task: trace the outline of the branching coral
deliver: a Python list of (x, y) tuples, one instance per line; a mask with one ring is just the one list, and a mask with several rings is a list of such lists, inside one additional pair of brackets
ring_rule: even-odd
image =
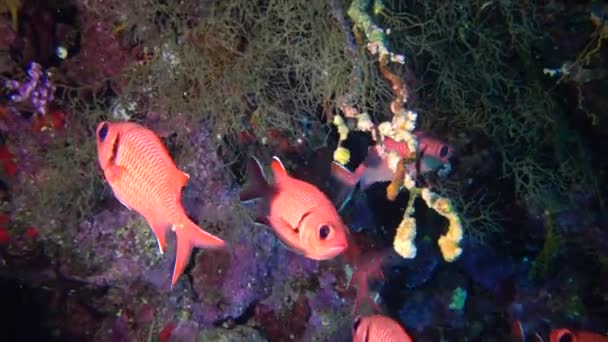
[(18, 17), (19, 11), (21, 7), (21, 1), (19, 0), (4, 0), (0, 2), (0, 13), (10, 12), (10, 13), (12, 20), (12, 26), (14, 31), (18, 31)]
[[(326, 1), (296, 2), (271, 2), (261, 5), (245, 1), (238, 1), (197, 9), (204, 14), (205, 20), (196, 19), (185, 21), (179, 5), (166, 7), (163, 14), (175, 29), (163, 33), (156, 39), (148, 39), (145, 43), (155, 56), (145, 64), (132, 69), (126, 76), (129, 81), (123, 89), (125, 101), (138, 104), (137, 111), (149, 108), (174, 115), (187, 115), (191, 119), (205, 121), (220, 137), (231, 136), (248, 129), (258, 138), (265, 137), (271, 128), (283, 131), (290, 137), (308, 140), (310, 133), (306, 126), (318, 127), (318, 106), (323, 103), (334, 107), (335, 99), (349, 90), (351, 73), (355, 63), (359, 69), (367, 69), (365, 62), (349, 58), (343, 48), (344, 42), (343, 32), (336, 25)], [(247, 117), (243, 117), (248, 111), (252, 113)]]
[[(463, 235), (461, 220), (448, 199), (439, 195), (424, 187), (417, 187), (411, 173), (406, 172), (406, 164), (408, 159), (415, 160), (418, 149), (418, 140), (414, 132), (418, 113), (406, 109), (404, 105), (408, 101), (409, 92), (408, 85), (396, 74), (389, 67), (389, 61), (402, 64), (406, 61), (403, 55), (393, 53), (389, 49), (385, 30), (374, 23), (370, 13), (371, 1), (352, 1), (348, 13), (356, 28), (365, 34), (367, 41), (367, 48), (372, 55), (376, 56), (381, 73), (391, 84), (393, 92), (393, 99), (389, 106), (393, 119), (383, 122), (376, 126), (372, 123), (367, 113), (362, 113), (349, 101), (344, 101), (341, 106), (341, 110), (347, 118), (353, 118), (357, 120), (357, 128), (362, 131), (370, 131), (375, 142), (382, 146), (385, 139), (389, 138), (397, 142), (402, 142), (406, 144), (409, 151), (414, 151), (413, 155), (406, 158), (389, 159), (389, 164), (395, 175), (387, 190), (388, 199), (394, 199), (398, 190), (403, 186), (410, 192), (409, 201), (402, 221), (398, 227), (394, 242), (394, 249), (402, 256), (406, 258), (412, 258), (416, 256), (416, 248), (414, 244), (416, 233), (416, 222), (413, 216), (415, 199), (420, 197), (426, 202), (427, 206), (448, 219), (449, 224), (447, 233), (439, 238), (438, 244), (445, 260), (450, 262), (455, 260), (463, 252), (459, 245)], [(340, 142), (344, 141), (348, 134), (348, 129), (340, 116), (335, 116), (334, 121), (340, 134)], [(376, 13), (382, 10), (382, 1), (374, 1), (374, 9)], [(343, 152), (335, 155), (339, 157)]]
[[(390, 43), (397, 48), (407, 50), (417, 75), (422, 75), (427, 83), (420, 91), (419, 105), (426, 113), (420, 120), (420, 128), (432, 127), (457, 135), (462, 133), (481, 135), (495, 146), (501, 156), (502, 176), (511, 180), (515, 185), (517, 199), (543, 200), (542, 193), (547, 186), (558, 186), (562, 191), (581, 185), (570, 175), (584, 172), (584, 156), (575, 149), (571, 149), (566, 159), (557, 153), (558, 145), (565, 141), (561, 131), (563, 116), (551, 95), (542, 85), (542, 66), (534, 65), (535, 60), (531, 54), (543, 34), (537, 23), (537, 13), (524, 1), (465, 2), (449, 1), (440, 3), (428, 2), (401, 1), (387, 3), (380, 15), (385, 26), (390, 27), (394, 33), (389, 36)], [(557, 167), (566, 160), (575, 161), (572, 165), (577, 171)]]

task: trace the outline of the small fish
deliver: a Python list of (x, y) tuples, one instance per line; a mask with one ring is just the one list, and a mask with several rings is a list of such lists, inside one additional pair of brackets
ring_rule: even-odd
[(270, 226), (282, 243), (292, 250), (310, 259), (319, 260), (331, 259), (340, 254), (348, 247), (347, 229), (330, 200), (314, 185), (289, 176), (281, 162), (277, 157), (273, 157), (271, 167), (274, 177), (273, 185), (268, 183), (258, 160), (253, 158), (248, 161), (247, 167), (250, 183), (248, 187), (241, 192), (240, 198), (243, 203), (257, 199), (262, 199), (262, 203), (258, 208), (256, 222)]
[(193, 247), (206, 248), (222, 248), (226, 243), (221, 239), (204, 231), (189, 219), (181, 203), (181, 191), (190, 177), (177, 168), (158, 136), (152, 131), (138, 124), (127, 122), (102, 122), (97, 127), (96, 134), (99, 162), (105, 177), (117, 199), (128, 208), (136, 211), (144, 217), (156, 236), (161, 254), (165, 251), (166, 242), (165, 235), (170, 226), (177, 236), (177, 248), (171, 288), (175, 284), (187, 265)]
[[(383, 141), (384, 146), (375, 145), (369, 147), (367, 156), (361, 164), (352, 172), (336, 162), (332, 162), (331, 171), (332, 178), (338, 183), (338, 193), (336, 202), (341, 203), (340, 208), (342, 209), (350, 198), (354, 189), (358, 184), (360, 189), (364, 191), (374, 183), (391, 181), (394, 174), (383, 151), (390, 152), (395, 152), (403, 158), (410, 157), (410, 152), (405, 142), (397, 142), (391, 138), (385, 137)], [(415, 178), (418, 169), (423, 174), (424, 173), (437, 169), (447, 163), (454, 153), (453, 149), (448, 145), (422, 132), (416, 132), (419, 142), (419, 149), (425, 153), (421, 153), (421, 159), (417, 161), (417, 165), (413, 163), (408, 165), (408, 172)]]
[(401, 325), (392, 319), (386, 316), (375, 314), (356, 318), (353, 324), (353, 342), (412, 342), (412, 339)]
[[(417, 131), (415, 134), (418, 140), (418, 150), (425, 151), (424, 154), (437, 160), (444, 164), (449, 162), (449, 159), (453, 156), (454, 152), (453, 148), (449, 145), (444, 143), (428, 134), (423, 132)], [(403, 158), (409, 157), (411, 153), (406, 142), (398, 142), (388, 136), (383, 139), (384, 149), (389, 152), (393, 151), (399, 154)]]

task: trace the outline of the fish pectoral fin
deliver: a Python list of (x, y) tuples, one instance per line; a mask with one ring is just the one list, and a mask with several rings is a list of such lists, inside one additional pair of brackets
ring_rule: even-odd
[(281, 218), (277, 218), (272, 220), (272, 230), (277, 236), (280, 243), (288, 249), (292, 251), (301, 255), (306, 255), (306, 251), (301, 248), (298, 244), (299, 238), (299, 229), (289, 224), (288, 222)]
[(111, 163), (107, 165), (107, 166), (104, 173), (108, 182), (111, 183), (117, 180), (121, 177), (123, 177), (124, 172), (127, 172), (125, 168), (121, 166), (116, 164)]
[(282, 230), (287, 231), (289, 231), (295, 233), (296, 235), (299, 233), (299, 229), (296, 227), (294, 227), (287, 222), (287, 221), (282, 218), (278, 218), (276, 221), (276, 224), (280, 225)]

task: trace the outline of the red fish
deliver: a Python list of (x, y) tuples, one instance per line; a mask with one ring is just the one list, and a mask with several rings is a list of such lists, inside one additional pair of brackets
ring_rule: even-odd
[[(583, 330), (575, 331), (563, 328), (558, 328), (550, 331), (549, 336), (549, 342), (556, 342), (608, 342), (608, 336)], [(512, 333), (515, 341), (525, 342), (527, 337), (533, 336), (535, 341), (542, 341), (544, 340), (538, 332), (533, 328), (524, 328), (524, 326), (520, 320), (514, 320), (512, 327)]]
[(123, 205), (136, 211), (144, 217), (156, 236), (161, 253), (164, 253), (166, 242), (165, 238), (166, 232), (170, 228), (176, 233), (177, 241), (176, 259), (172, 279), (172, 288), (185, 269), (193, 247), (206, 248), (221, 248), (225, 246), (225, 242), (219, 238), (204, 231), (189, 219), (181, 203), (181, 191), (190, 176), (177, 168), (161, 141), (154, 132), (138, 124), (126, 122), (117, 123), (103, 122), (98, 125), (96, 132), (99, 162), (105, 177), (116, 197)]
[(574, 332), (567, 329), (553, 329), (550, 334), (550, 342), (560, 342), (564, 341), (579, 342), (608, 342), (608, 336), (590, 332), (586, 331), (576, 331)]
[[(424, 132), (417, 131), (415, 134), (418, 140), (418, 148), (420, 151), (424, 151), (424, 155), (431, 157), (443, 163), (447, 163), (454, 153), (454, 149), (450, 146)], [(389, 152), (394, 151), (404, 158), (409, 157), (411, 153), (406, 142), (398, 142), (388, 136), (383, 139), (384, 149)]]
[(257, 214), (256, 222), (263, 223), (271, 227), (280, 240), (290, 249), (311, 259), (318, 260), (330, 259), (342, 253), (348, 247), (347, 236), (347, 229), (330, 200), (315, 185), (290, 177), (278, 157), (274, 157), (271, 166), (274, 177), (274, 184), (268, 184), (259, 161), (254, 158), (249, 160), (247, 166), (250, 183), (248, 188), (243, 190), (240, 195), (241, 201), (245, 202), (256, 199), (262, 199), (262, 203)]
[(356, 318), (353, 324), (353, 342), (412, 342), (412, 339), (401, 325), (392, 319), (386, 316), (376, 314), (376, 315), (365, 316)]
[[(369, 147), (367, 156), (361, 164), (352, 172), (336, 162), (332, 162), (331, 171), (332, 178), (338, 183), (340, 189), (337, 196), (337, 203), (341, 203), (340, 208), (348, 201), (356, 185), (363, 191), (373, 184), (379, 182), (391, 181), (394, 175), (393, 171), (389, 166), (387, 158), (383, 150), (387, 152), (395, 152), (403, 158), (410, 157), (410, 152), (405, 142), (397, 142), (391, 138), (385, 137), (383, 141), (383, 146), (375, 145)], [(425, 173), (437, 169), (447, 163), (454, 153), (452, 147), (422, 132), (415, 133), (419, 140), (419, 150), (423, 151), (420, 163), (420, 172)], [(416, 175), (416, 167), (415, 163), (408, 164), (408, 171), (414, 178)]]

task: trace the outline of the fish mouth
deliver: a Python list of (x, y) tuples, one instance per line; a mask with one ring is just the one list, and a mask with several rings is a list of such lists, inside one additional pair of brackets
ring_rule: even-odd
[(330, 259), (340, 254), (347, 249), (347, 244), (342, 244), (344, 245), (339, 245), (330, 247), (325, 254), (325, 259)]

